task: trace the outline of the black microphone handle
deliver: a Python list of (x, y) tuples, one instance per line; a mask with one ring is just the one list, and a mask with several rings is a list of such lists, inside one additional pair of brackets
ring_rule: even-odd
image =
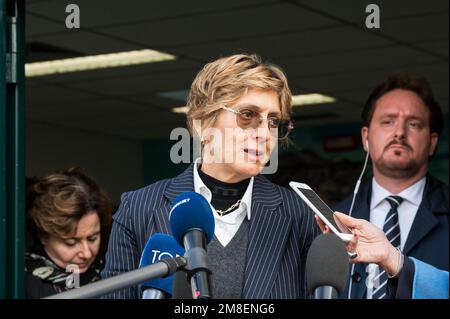
[(337, 291), (333, 286), (325, 285), (326, 286), (321, 286), (316, 288), (314, 292), (314, 299), (337, 299)]
[(172, 293), (172, 299), (193, 299), (193, 297), (190, 284), (188, 281), (187, 274), (183, 271), (179, 271), (174, 274)]
[(210, 275), (211, 271), (208, 269), (206, 259), (206, 237), (202, 230), (194, 229), (189, 231), (184, 235), (183, 240), (186, 253), (185, 256), (187, 263), (186, 270), (190, 279), (192, 294), (194, 299), (208, 299), (212, 298), (212, 292), (210, 282)]
[(192, 291), (193, 299), (211, 299), (212, 295), (210, 283), (210, 274), (208, 270), (197, 270), (191, 277), (190, 282)]
[(186, 251), (187, 251), (193, 248), (200, 247), (205, 248), (207, 245), (206, 241), (206, 237), (204, 233), (201, 229), (191, 229), (183, 235), (183, 243), (185, 250)]

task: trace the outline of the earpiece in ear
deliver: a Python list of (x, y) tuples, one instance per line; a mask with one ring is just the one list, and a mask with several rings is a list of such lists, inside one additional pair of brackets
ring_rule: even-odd
[(206, 145), (210, 140), (209, 139), (202, 136), (200, 140), (201, 144), (202, 145)]
[(369, 152), (369, 146), (368, 139), (366, 139), (365, 142), (367, 152)]

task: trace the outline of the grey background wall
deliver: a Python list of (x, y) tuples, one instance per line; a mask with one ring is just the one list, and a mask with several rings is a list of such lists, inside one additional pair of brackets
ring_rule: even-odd
[(82, 167), (100, 183), (110, 195), (114, 202), (118, 203), (121, 193), (128, 190), (137, 188), (143, 185), (143, 150), (141, 142), (74, 130), (41, 124), (28, 123), (26, 130), (26, 176), (40, 176), (75, 165)]

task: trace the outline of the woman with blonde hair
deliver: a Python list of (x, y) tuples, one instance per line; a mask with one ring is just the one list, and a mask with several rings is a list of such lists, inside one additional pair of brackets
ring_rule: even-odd
[[(211, 205), (215, 221), (215, 236), (207, 248), (207, 262), (212, 274), (212, 298), (307, 298), (305, 267), (307, 251), (313, 239), (320, 231), (314, 221), (313, 214), (294, 192), (272, 183), (261, 174), (278, 144), (286, 142), (293, 125), (290, 119), (291, 95), (285, 74), (278, 66), (264, 62), (256, 55), (237, 54), (219, 59), (205, 65), (193, 81), (187, 101), (187, 123), (193, 136), (201, 141), (201, 156), (181, 174), (173, 178), (160, 181), (141, 189), (123, 194), (119, 210), (115, 215), (108, 249), (106, 266), (101, 276), (107, 278), (138, 267), (140, 255), (148, 238), (156, 232), (169, 233), (168, 220), (171, 203), (177, 195), (187, 191), (194, 191), (204, 196)], [(140, 298), (138, 288), (134, 287), (115, 292), (107, 297), (115, 298)]]

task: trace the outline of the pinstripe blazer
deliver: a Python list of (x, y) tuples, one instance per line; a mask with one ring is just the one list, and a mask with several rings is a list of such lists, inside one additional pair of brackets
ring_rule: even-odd
[[(293, 191), (274, 184), (261, 175), (254, 178), (251, 219), (249, 226), (248, 243), (242, 297), (254, 299), (258, 298), (308, 298), (305, 274), (305, 265), (307, 252), (312, 241), (320, 232), (313, 218), (313, 213)], [(181, 193), (194, 190), (193, 173), (193, 163), (181, 174), (174, 178), (160, 181), (135, 191), (122, 194), (120, 207), (113, 217), (114, 221), (110, 238), (105, 267), (102, 273), (103, 279), (138, 268), (139, 259), (146, 242), (151, 235), (157, 232), (170, 234), (168, 219), (172, 200)], [(105, 298), (140, 298), (137, 286), (110, 294)]]

